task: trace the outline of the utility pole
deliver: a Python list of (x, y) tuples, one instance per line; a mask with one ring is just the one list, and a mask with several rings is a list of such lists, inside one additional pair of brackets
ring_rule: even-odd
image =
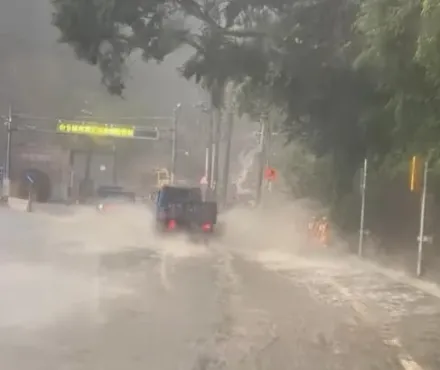
[(206, 147), (205, 150), (205, 159), (204, 176), (206, 177), (206, 181), (208, 185), (208, 179), (209, 167), (209, 161), (210, 151), (208, 147)]
[(177, 160), (177, 138), (178, 124), (180, 115), (181, 103), (178, 103), (174, 110), (173, 120), (172, 139), (171, 163), (171, 171), (170, 178), (172, 185), (175, 181), (175, 179)]
[(7, 119), (5, 123), (7, 130), (7, 138), (6, 159), (4, 177), (3, 185), (3, 189), (4, 193), (3, 194), (7, 202), (10, 195), (10, 182), (11, 162), (12, 140), (12, 130), (13, 132), (12, 123), (12, 107), (13, 106), (9, 105), (9, 110)]
[(233, 130), (234, 120), (234, 114), (233, 93), (232, 89), (233, 85), (231, 84), (227, 92), (228, 94), (227, 119), (226, 145), (225, 160), (224, 162), (223, 175), (222, 200), (225, 205), (228, 199), (229, 175), (230, 167), (230, 161), (232, 141)]
[(206, 180), (206, 184), (203, 185), (206, 190), (205, 193), (205, 199), (211, 199), (212, 195), (213, 166), (214, 152), (213, 146), (214, 124), (214, 99), (213, 94), (214, 93), (210, 92), (210, 97), (209, 102), (200, 102), (194, 106), (200, 108), (200, 112), (208, 115), (208, 119), (207, 130), (202, 131), (206, 134), (205, 161), (204, 176)]
[[(272, 148), (273, 132), (272, 125), (269, 121), (268, 116), (267, 119), (264, 147), (265, 164), (265, 168), (270, 168), (272, 167), (271, 158), (272, 152), (271, 154)], [(265, 187), (269, 194), (270, 193), (272, 192), (272, 184), (273, 184), (272, 180), (268, 179), (266, 182)], [(264, 184), (264, 179), (263, 182)]]
[(220, 151), (221, 131), (222, 117), (220, 108), (215, 108), (215, 132), (213, 149), (214, 153), (213, 152), (214, 157), (213, 164), (213, 191), (214, 199), (218, 201), (219, 179), (219, 165)]
[(365, 215), (366, 193), (367, 178), (368, 164), (368, 160), (366, 157), (364, 160), (364, 164), (362, 172), (361, 187), (361, 212), (360, 219), (359, 238), (358, 251), (358, 255), (361, 256), (363, 255), (363, 248), (365, 232)]
[(264, 170), (266, 163), (265, 152), (267, 129), (267, 122), (268, 118), (267, 113), (261, 114), (260, 123), (259, 144), (260, 148), (259, 153), (259, 163), (257, 183), (256, 196), (256, 204), (259, 205), (262, 200), (263, 184)]
[(420, 223), (418, 242), (417, 267), (417, 275), (418, 277), (422, 276), (423, 272), (423, 250), (424, 242), (429, 239), (424, 234), (425, 221), (427, 188), (429, 165), (429, 158), (424, 162), (423, 185), (421, 200)]
[(213, 148), (214, 124), (214, 99), (212, 91), (210, 94), (210, 101), (208, 111), (209, 116), (208, 131), (207, 143), (206, 152), (207, 150), (206, 161), (207, 165), (206, 167), (207, 171), (208, 193), (208, 199), (211, 199), (213, 186), (213, 161), (214, 157)]

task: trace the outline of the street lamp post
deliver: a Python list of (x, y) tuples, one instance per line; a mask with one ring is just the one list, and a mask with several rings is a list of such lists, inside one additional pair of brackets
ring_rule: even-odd
[(175, 179), (176, 170), (177, 158), (177, 135), (178, 125), (181, 107), (181, 103), (178, 103), (174, 110), (173, 122), (172, 137), (172, 143), (171, 164), (171, 172), (170, 177), (171, 183), (174, 183)]

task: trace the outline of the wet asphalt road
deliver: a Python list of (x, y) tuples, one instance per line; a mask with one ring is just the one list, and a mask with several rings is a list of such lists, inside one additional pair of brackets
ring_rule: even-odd
[(143, 211), (125, 213), (123, 232), (121, 218), (101, 217), (85, 209), (73, 215), (10, 215), (0, 214), (0, 221), (12, 223), (1, 244), (0, 295), (0, 368), (23, 370), (81, 369), (88, 370), (145, 369), (170, 370), (241, 369), (245, 370), (390, 369), (438, 369), (439, 328), (440, 299), (405, 282), (397, 283), (395, 279), (355, 262), (349, 264), (332, 255), (285, 255), (269, 249), (253, 253), (225, 243), (213, 243), (207, 248), (179, 239), (159, 240), (153, 237), (146, 225), (138, 223)]

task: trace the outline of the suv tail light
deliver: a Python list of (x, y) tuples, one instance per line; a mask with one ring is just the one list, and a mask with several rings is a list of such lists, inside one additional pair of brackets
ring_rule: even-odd
[(212, 225), (209, 223), (205, 223), (202, 225), (202, 229), (205, 231), (210, 231), (212, 229)]

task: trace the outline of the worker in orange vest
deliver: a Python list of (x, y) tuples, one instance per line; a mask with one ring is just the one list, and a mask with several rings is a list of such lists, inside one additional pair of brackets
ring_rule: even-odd
[(318, 229), (319, 241), (322, 246), (327, 247), (328, 247), (329, 237), (329, 226), (328, 222), (327, 217), (323, 216), (319, 223)]

